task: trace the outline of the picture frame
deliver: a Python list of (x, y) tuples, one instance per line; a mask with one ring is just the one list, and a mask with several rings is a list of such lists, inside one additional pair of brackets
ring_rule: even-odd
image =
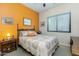
[(27, 18), (24, 18), (23, 20), (23, 24), (28, 26), (32, 25), (32, 23), (31, 19)]
[(41, 26), (45, 26), (45, 22), (43, 20), (41, 23)]
[(11, 17), (7, 17), (3, 16), (2, 19), (2, 24), (13, 24), (13, 18)]

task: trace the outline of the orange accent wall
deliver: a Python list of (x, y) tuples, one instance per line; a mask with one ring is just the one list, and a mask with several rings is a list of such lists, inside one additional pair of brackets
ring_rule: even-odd
[(12, 25), (10, 25), (6, 24), (6, 26), (4, 25), (0, 25), (0, 40), (8, 38), (7, 37), (7, 35), (9, 32), (11, 37), (13, 34), (16, 39), (17, 37), (17, 28), (16, 24)]
[[(19, 4), (19, 3), (0, 3), (0, 35), (2, 35), (2, 33), (1, 32), (4, 32), (3, 35), (5, 32), (7, 33), (9, 31), (11, 33), (15, 34), (15, 37), (17, 35), (17, 32), (16, 32), (17, 30), (14, 30), (17, 29), (16, 24), (18, 24), (20, 30), (21, 28), (25, 28), (26, 29), (26, 28), (30, 28), (34, 26), (36, 31), (39, 31), (39, 14), (31, 9), (23, 5), (23, 4)], [(14, 24), (13, 25), (9, 25), (7, 24), (7, 25), (3, 25), (1, 22), (2, 22), (2, 18), (3, 16), (6, 16), (6, 17), (13, 17), (14, 20)], [(32, 26), (25, 26), (25, 25), (23, 25), (23, 18), (28, 18), (32, 20)], [(3, 36), (0, 36), (0, 38)], [(4, 27), (6, 28), (4, 29)], [(16, 28), (14, 29), (14, 28)]]

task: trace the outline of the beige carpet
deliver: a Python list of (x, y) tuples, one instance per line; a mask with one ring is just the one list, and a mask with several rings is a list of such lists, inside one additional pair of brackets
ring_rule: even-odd
[(60, 46), (56, 51), (54, 55), (55, 56), (71, 56), (70, 48), (68, 47)]
[[(54, 56), (71, 56), (71, 55), (69, 47), (60, 46), (60, 48), (59, 46), (54, 54)], [(8, 53), (5, 55), (3, 56), (32, 56), (32, 55), (25, 51), (20, 47), (17, 47), (19, 48), (15, 51)]]

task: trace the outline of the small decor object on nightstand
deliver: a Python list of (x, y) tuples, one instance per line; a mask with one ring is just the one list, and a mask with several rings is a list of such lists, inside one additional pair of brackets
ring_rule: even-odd
[(41, 34), (41, 31), (38, 31), (37, 34)]

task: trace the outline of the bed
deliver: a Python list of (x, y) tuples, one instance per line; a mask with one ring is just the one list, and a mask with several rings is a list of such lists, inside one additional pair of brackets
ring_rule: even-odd
[(45, 35), (40, 34), (38, 35), (39, 34), (32, 36), (27, 36), (26, 32), (28, 31), (26, 30), (21, 30), (20, 29), (19, 34), (21, 33), (21, 35), (19, 35), (19, 45), (20, 45), (29, 52), (33, 55), (38, 56), (50, 56), (54, 53), (56, 48), (57, 48), (58, 44), (58, 41), (56, 37)]

